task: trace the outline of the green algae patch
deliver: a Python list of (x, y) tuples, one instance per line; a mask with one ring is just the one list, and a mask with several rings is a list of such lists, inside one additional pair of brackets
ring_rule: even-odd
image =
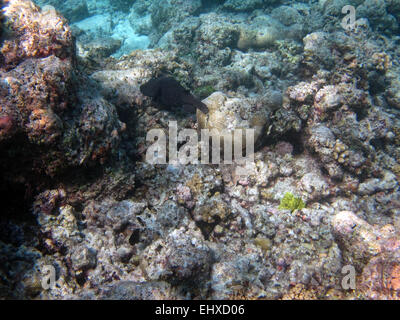
[(296, 210), (300, 210), (304, 208), (305, 208), (305, 204), (301, 198), (299, 197), (295, 197), (292, 193), (288, 192), (287, 192), (282, 199), (278, 208), (281, 209), (285, 210), (289, 210), (292, 212)]

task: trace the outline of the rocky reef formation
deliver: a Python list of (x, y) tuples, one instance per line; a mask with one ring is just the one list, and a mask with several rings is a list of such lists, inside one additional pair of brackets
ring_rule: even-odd
[[(400, 260), (400, 127), (398, 19), (400, 9), (396, 1), (240, 1), (59, 1), (37, 1), (41, 9), (29, 1), (9, 0), (5, 6), (0, 60), (0, 144), (2, 177), (0, 190), (7, 213), (0, 216), (0, 292), (1, 298), (83, 299), (398, 299)], [(145, 139), (151, 129), (163, 129), (168, 135), (170, 122), (176, 122), (179, 130), (254, 128), (257, 142), (253, 162), (246, 165), (245, 175), (235, 164), (189, 165), (174, 164), (152, 165), (146, 162), (146, 153), (152, 142)], [(161, 109), (140, 93), (140, 85), (159, 75), (170, 75), (208, 104), (209, 115), (181, 113)], [(342, 7), (348, 4), (355, 6), (358, 20), (351, 30), (342, 28)], [(56, 286), (44, 289), (41, 282), (50, 265), (56, 270)], [(343, 272), (349, 267), (355, 270), (355, 289), (343, 287)], [(291, 199), (298, 204), (291, 206), (286, 203)], [(53, 7), (69, 19), (69, 24)]]
[(16, 161), (15, 154), (20, 153), (26, 162), (31, 158), (36, 170), (51, 174), (65, 167), (81, 165), (98, 160), (104, 161), (108, 153), (118, 145), (119, 135), (125, 125), (119, 121), (115, 107), (100, 96), (96, 84), (75, 68), (75, 47), (70, 30), (66, 22), (51, 9), (42, 11), (31, 3), (14, 1), (5, 8), (8, 30), (13, 34), (12, 38), (5, 40), (1, 49), (1, 123), (0, 140), (3, 145), (9, 144), (8, 153), (12, 161)]

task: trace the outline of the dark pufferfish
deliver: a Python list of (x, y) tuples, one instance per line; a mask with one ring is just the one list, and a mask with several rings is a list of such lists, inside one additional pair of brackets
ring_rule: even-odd
[(140, 90), (143, 95), (153, 98), (153, 100), (169, 110), (176, 108), (183, 108), (187, 110), (195, 111), (197, 108), (201, 111), (206, 114), (209, 112), (208, 107), (203, 103), (197, 99), (177, 81), (170, 77), (164, 77), (155, 78), (151, 79), (140, 87)]

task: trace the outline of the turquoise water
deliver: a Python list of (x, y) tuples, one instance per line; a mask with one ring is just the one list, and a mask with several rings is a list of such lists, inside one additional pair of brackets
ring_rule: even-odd
[[(190, 31), (195, 35), (195, 25), (210, 18), (210, 23), (220, 27), (219, 33), (209, 35), (215, 39), (219, 37), (232, 37), (236, 38), (225, 47), (246, 51), (250, 49), (271, 51), (271, 47), (279, 40), (291, 41), (293, 48), (297, 43), (302, 47), (304, 37), (312, 32), (323, 31), (333, 32), (345, 30), (348, 26), (356, 24), (366, 25), (374, 31), (393, 38), (399, 35), (399, 3), (391, 0), (355, 0), (287, 1), (275, 0), (271, 1), (255, 0), (238, 1), (232, 0), (221, 1), (189, 0), (146, 0), (128, 1), (94, 0), (78, 1), (36, 0), (37, 4), (43, 7), (47, 5), (53, 6), (67, 18), (79, 42), (86, 44), (91, 41), (109, 39), (118, 40), (122, 44), (110, 54), (116, 59), (137, 49), (160, 48), (177, 48), (181, 51), (187, 51), (188, 47), (194, 46), (199, 39), (191, 38)], [(224, 30), (226, 25), (233, 26), (237, 31), (250, 30), (252, 34), (238, 44), (238, 35), (228, 34), (230, 30)], [(193, 52), (186, 52), (184, 56), (193, 55)], [(220, 50), (225, 44), (221, 44)]]

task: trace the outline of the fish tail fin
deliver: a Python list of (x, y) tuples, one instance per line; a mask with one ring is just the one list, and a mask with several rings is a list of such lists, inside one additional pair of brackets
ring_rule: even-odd
[(195, 97), (190, 94), (184, 97), (184, 99), (186, 104), (190, 104), (201, 111), (205, 114), (207, 114), (209, 113), (209, 109), (208, 108), (204, 103), (197, 99)]
[(209, 110), (207, 106), (202, 102), (198, 102), (196, 105), (196, 106), (199, 110), (205, 114), (208, 114), (209, 112)]

